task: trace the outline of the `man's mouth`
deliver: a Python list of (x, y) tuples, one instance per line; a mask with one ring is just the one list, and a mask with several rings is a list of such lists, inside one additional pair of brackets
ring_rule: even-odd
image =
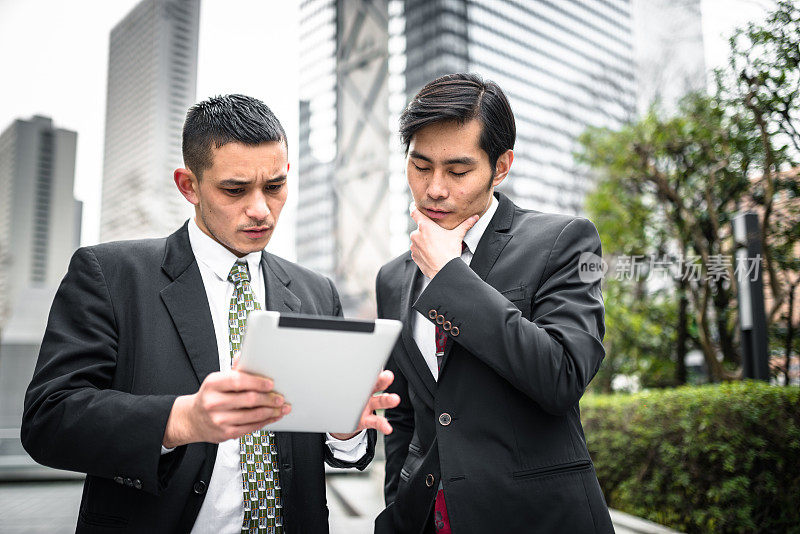
[(428, 217), (432, 219), (441, 219), (451, 213), (450, 211), (440, 210), (427, 208), (423, 208), (423, 210)]
[(270, 229), (270, 227), (266, 226), (255, 227), (247, 228), (242, 230), (248, 237), (253, 238), (260, 238), (266, 236)]

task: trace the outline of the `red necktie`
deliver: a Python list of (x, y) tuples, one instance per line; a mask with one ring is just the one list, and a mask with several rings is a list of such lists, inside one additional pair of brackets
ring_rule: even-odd
[[(439, 489), (436, 495), (434, 513), (434, 526), (437, 534), (452, 534), (445, 502), (443, 489)], [(437, 365), (440, 373), (447, 339), (446, 331), (437, 324), (435, 337)], [(466, 243), (462, 242), (462, 255), (466, 248)]]

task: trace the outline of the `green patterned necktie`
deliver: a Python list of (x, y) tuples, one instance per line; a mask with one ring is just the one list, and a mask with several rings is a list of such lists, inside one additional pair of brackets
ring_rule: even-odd
[[(279, 478), (278, 457), (274, 434), (270, 431), (256, 431), (239, 438), (244, 501), (244, 519), (241, 532), (251, 534), (283, 534), (281, 489)], [(250, 311), (262, 309), (255, 299), (249, 281), (249, 273), (247, 263), (243, 261), (236, 261), (227, 279), (234, 284), (234, 291), (229, 310), (230, 351), (232, 363), (235, 354), (239, 352), (246, 327), (247, 317)]]

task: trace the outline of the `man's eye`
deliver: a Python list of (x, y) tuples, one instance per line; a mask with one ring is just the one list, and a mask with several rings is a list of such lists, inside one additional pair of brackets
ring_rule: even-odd
[(243, 188), (227, 188), (226, 187), (225, 192), (230, 195), (237, 195), (241, 194), (244, 190)]
[(271, 184), (267, 185), (267, 190), (271, 191), (273, 192), (278, 191), (283, 187), (284, 183), (278, 183), (276, 184)]
[(415, 163), (412, 162), (412, 164), (415, 168), (417, 171), (424, 172), (429, 170), (428, 168), (420, 167)]
[(451, 174), (455, 176), (462, 176), (466, 175), (469, 171), (459, 172), (451, 171)]

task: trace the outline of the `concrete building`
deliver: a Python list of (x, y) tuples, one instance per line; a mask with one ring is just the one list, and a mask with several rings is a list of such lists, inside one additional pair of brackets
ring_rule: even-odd
[[(555, 1), (547, 0), (391, 0), (387, 2), (356, 2), (352, 0), (305, 0), (301, 6), (301, 128), (308, 142), (301, 142), (297, 245), (299, 262), (333, 275), (355, 310), (371, 295), (377, 268), (385, 261), (407, 249), (410, 224), (403, 152), (399, 144), (396, 120), (406, 104), (425, 83), (441, 75), (461, 71), (475, 72), (501, 85), (509, 98), (517, 120), (517, 140), (512, 173), (501, 189), (521, 206), (546, 211), (580, 214), (593, 178), (572, 160), (578, 137), (589, 125), (615, 127), (634, 116), (636, 105), (631, 6), (626, 0)], [(351, 83), (354, 66), (366, 74), (358, 84)], [(354, 132), (360, 139), (357, 148), (348, 136)]]
[(22, 449), (19, 439), (19, 431), (25, 390), (32, 375), (50, 307), (56, 288), (66, 272), (70, 258), (80, 242), (82, 204), (73, 197), (77, 132), (54, 127), (51, 118), (35, 116), (29, 120), (17, 120), (0, 135), (0, 233), (0, 479), (41, 471)]
[(73, 197), (76, 146), (77, 136), (76, 132), (54, 127), (51, 118), (35, 116), (29, 120), (17, 120), (0, 135), (0, 206), (0, 329), (6, 323), (18, 300), (21, 292), (30, 287), (56, 287), (66, 271), (70, 257), (80, 242), (82, 204)]
[(387, 233), (389, 226), (389, 141), (390, 137), (388, 95), (388, 0), (365, 2), (353, 0), (306, 0), (301, 5), (300, 41), (301, 45), (299, 186), (296, 241), (298, 262), (334, 278), (347, 314), (364, 316), (374, 312), (368, 309), (378, 267), (392, 254)]
[(190, 207), (175, 188), (172, 175), (174, 169), (182, 166), (181, 135), (186, 109), (195, 102), (199, 27), (200, 0), (143, 0), (112, 29), (110, 39), (100, 239), (104, 241), (162, 236), (177, 229), (191, 213)]

